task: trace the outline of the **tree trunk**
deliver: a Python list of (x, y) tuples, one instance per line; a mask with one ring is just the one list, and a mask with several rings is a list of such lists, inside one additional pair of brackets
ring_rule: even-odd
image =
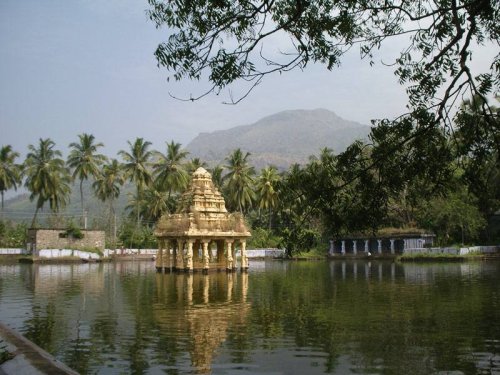
[(139, 227), (140, 223), (140, 211), (140, 189), (138, 186), (137, 191), (137, 201), (136, 205), (137, 217), (137, 228)]
[(34, 227), (36, 220), (39, 209), (39, 206), (37, 205), (33, 219), (30, 227), (33, 228), (34, 228)]
[(270, 206), (269, 209), (269, 218), (268, 229), (271, 230), (272, 224), (272, 210)]
[(462, 247), (464, 244), (464, 226), (465, 225), (461, 224), (461, 228), (462, 240)]
[(83, 179), (80, 179), (80, 188), (81, 206), (82, 213), (81, 222), (80, 226), (84, 226), (84, 210), (83, 193)]
[(83, 179), (81, 179), (80, 182), (80, 192), (81, 202), (81, 206), (82, 212), (84, 211), (84, 207), (83, 192)]

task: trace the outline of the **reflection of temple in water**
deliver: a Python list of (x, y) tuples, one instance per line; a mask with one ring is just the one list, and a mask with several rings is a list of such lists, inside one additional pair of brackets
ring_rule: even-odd
[(176, 332), (183, 332), (189, 339), (186, 348), (190, 355), (192, 365), (198, 373), (209, 373), (218, 349), (227, 338), (228, 332), (232, 328), (245, 326), (245, 321), (250, 309), (250, 304), (247, 300), (248, 282), (248, 274), (214, 273), (209, 275), (193, 274), (165, 275), (157, 274), (157, 301), (153, 307), (155, 320), (159, 323), (162, 333), (175, 336)]

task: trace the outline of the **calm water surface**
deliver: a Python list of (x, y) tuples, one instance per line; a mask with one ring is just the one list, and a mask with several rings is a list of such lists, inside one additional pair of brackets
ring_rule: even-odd
[(82, 373), (120, 374), (137, 373), (185, 374), (189, 373), (242, 374), (500, 374), (500, 263), (399, 264), (380, 262), (275, 262), (252, 262), (249, 274), (216, 273), (208, 275), (156, 274), (153, 262), (134, 262), (70, 265), (0, 265), (0, 320), (23, 334), (72, 368)]

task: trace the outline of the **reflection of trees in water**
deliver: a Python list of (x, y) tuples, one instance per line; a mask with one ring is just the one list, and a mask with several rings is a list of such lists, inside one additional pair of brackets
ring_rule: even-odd
[[(305, 263), (293, 265), (293, 271), (260, 273), (253, 278), (250, 296), (252, 303), (252, 322), (258, 326), (265, 342), (277, 342), (271, 338), (292, 337), (299, 348), (316, 348), (326, 353), (325, 367), (327, 372), (333, 371), (342, 355), (348, 355), (353, 365), (363, 372), (374, 371), (395, 374), (408, 372), (426, 374), (439, 370), (458, 369), (467, 372), (470, 367), (470, 358), (464, 358), (463, 353), (472, 347), (477, 351), (482, 351), (487, 340), (500, 337), (500, 325), (491, 323), (499, 321), (499, 309), (491, 308), (493, 303), (497, 306), (500, 302), (500, 291), (474, 281), (475, 268), (467, 269), (461, 266), (425, 268), (419, 268), (434, 282), (410, 284), (405, 283), (406, 265), (382, 264), (382, 274), (379, 278), (378, 263), (374, 261), (368, 273), (364, 273), (364, 262), (359, 262), (355, 276), (353, 264), (346, 264), (348, 272), (342, 274), (342, 264), (337, 264), (332, 272), (327, 263), (322, 265)], [(490, 324), (491, 328), (485, 330), (484, 324)]]
[(54, 330), (57, 324), (55, 314), (56, 309), (54, 301), (47, 301), (47, 303), (43, 305), (33, 304), (32, 309), (32, 317), (25, 321), (25, 330), (24, 334), (27, 338), (35, 343), (49, 352), (54, 352), (55, 347), (54, 338)]
[(25, 321), (25, 335), (34, 342), (63, 361), (67, 365), (81, 373), (87, 373), (94, 364), (104, 362), (103, 356), (109, 348), (114, 346), (118, 314), (114, 312), (114, 304), (108, 293), (112, 288), (108, 290), (105, 280), (105, 272), (109, 276), (102, 264), (81, 264), (77, 265), (33, 265), (23, 269), (30, 271), (21, 273), (23, 281), (32, 280), (27, 289), (33, 291), (33, 298), (31, 306), (31, 317)]

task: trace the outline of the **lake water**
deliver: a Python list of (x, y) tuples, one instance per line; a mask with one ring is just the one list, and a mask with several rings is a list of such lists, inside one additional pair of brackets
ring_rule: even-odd
[(0, 320), (20, 332), (72, 368), (82, 373), (122, 374), (135, 373), (190, 374), (200, 373), (227, 374), (500, 374), (500, 262), (417, 264), (356, 261), (307, 262), (253, 261), (247, 274), (157, 274), (153, 262), (131, 262), (67, 265), (0, 265)]

